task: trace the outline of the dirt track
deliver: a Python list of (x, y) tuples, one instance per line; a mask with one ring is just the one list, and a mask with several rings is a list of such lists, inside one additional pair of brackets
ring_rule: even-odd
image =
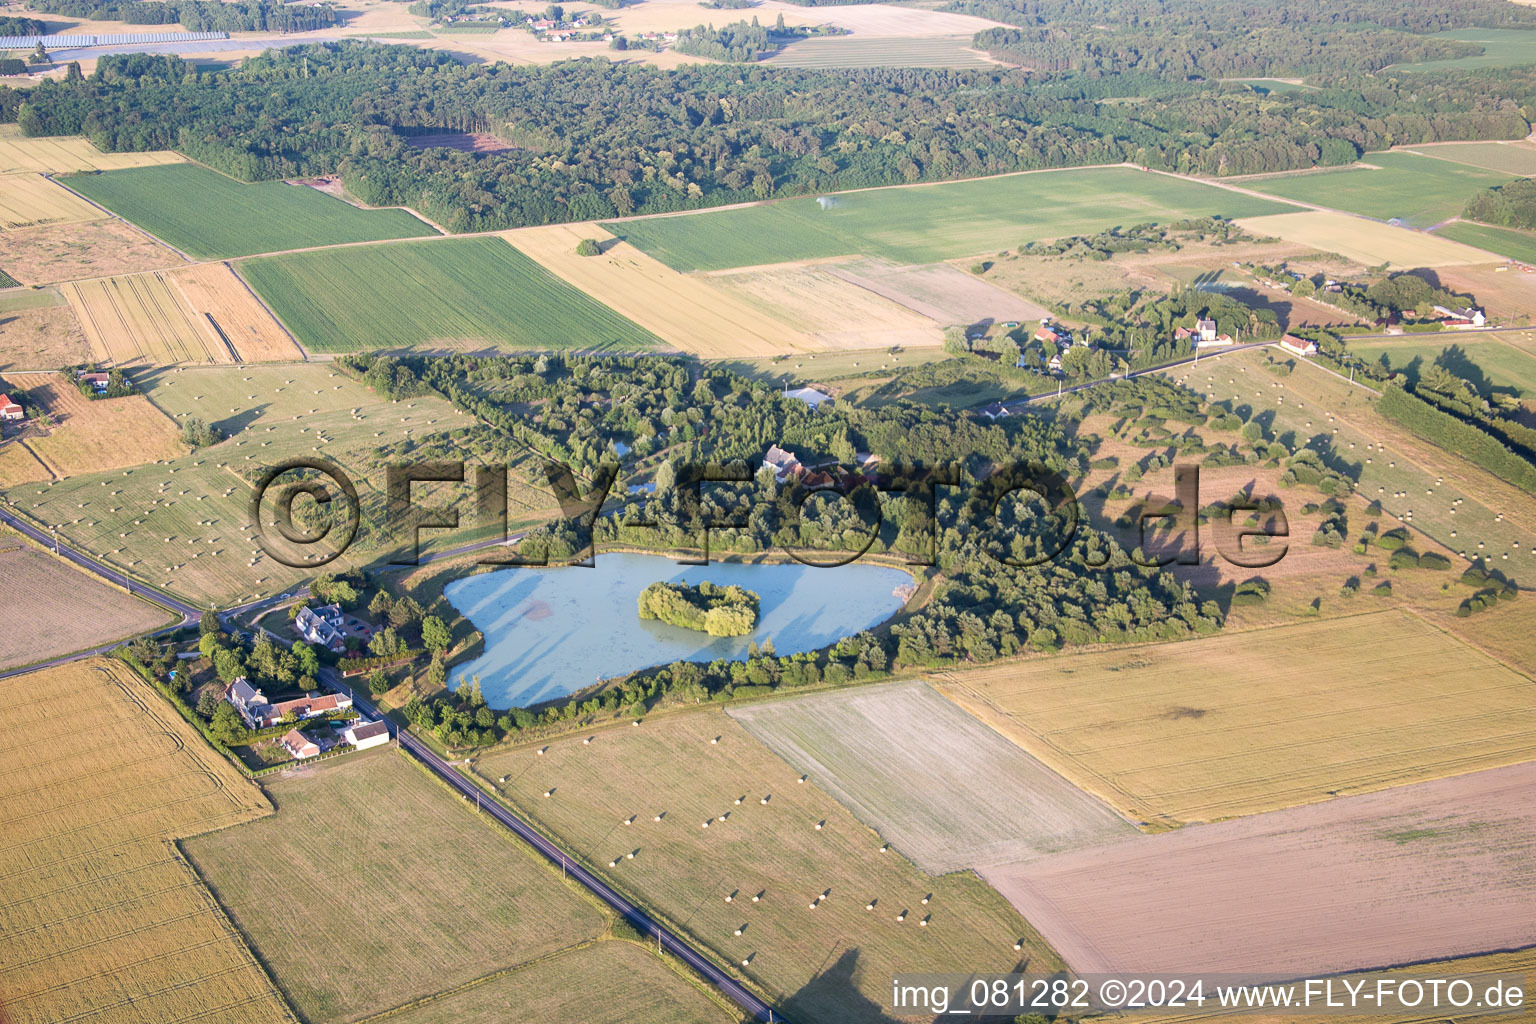
[(1536, 945), (1536, 765), (1530, 763), (1121, 842), (1029, 863), (982, 870), (983, 876), (1007, 896), (1078, 972), (1272, 972), (1304, 977)]

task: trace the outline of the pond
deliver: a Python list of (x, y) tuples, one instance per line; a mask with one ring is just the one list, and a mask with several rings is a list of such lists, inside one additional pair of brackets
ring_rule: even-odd
[[(526, 706), (575, 692), (604, 679), (676, 660), (746, 659), (749, 643), (770, 639), (780, 655), (817, 649), (885, 621), (903, 605), (913, 577), (899, 569), (856, 563), (834, 568), (815, 568), (795, 563), (682, 565), (662, 556), (604, 552), (595, 559), (595, 567), (513, 568), (475, 575), (448, 584), (444, 594), (485, 636), (485, 654), (451, 673), (450, 687), (478, 675), (488, 703), (493, 707)], [(739, 585), (760, 595), (760, 619), (752, 634), (721, 639), (637, 616), (637, 598), (644, 588), (656, 581)]]

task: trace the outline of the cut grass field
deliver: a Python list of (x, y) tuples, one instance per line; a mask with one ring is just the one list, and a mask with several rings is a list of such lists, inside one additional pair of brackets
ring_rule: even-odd
[(1508, 181), (1516, 175), (1431, 158), (1404, 151), (1366, 154), (1361, 165), (1312, 173), (1286, 174), (1246, 179), (1243, 186), (1269, 195), (1302, 201), (1382, 220), (1399, 219), (1415, 228), (1425, 228), (1460, 213), (1470, 198), (1479, 191)]
[(236, 774), (162, 698), (118, 662), (94, 658), (0, 681), (0, 748), (8, 751), (0, 779), (0, 931), (0, 984), (5, 1019), (13, 1024), (123, 1024), (234, 1020), (250, 1024), (292, 1024), (293, 1018), (251, 954), (169, 840), (251, 820), (271, 811), (258, 789)]
[(0, 229), (9, 229), (54, 223), (67, 223), (98, 219), (104, 215), (97, 209), (43, 176), (34, 174), (12, 174), (0, 176)]
[(729, 713), (753, 735), (792, 766), (806, 773), (926, 871), (938, 873), (1080, 849), (1134, 833), (1131, 824), (921, 682), (904, 682), (745, 706)]
[(304, 355), (295, 343), (227, 263), (199, 264), (174, 273), (171, 277), (195, 315), (210, 326), (221, 341), (234, 350), (229, 356), (238, 362), (263, 362), (301, 359)]
[(54, 476), (59, 478), (119, 468), (148, 461), (177, 459), (188, 451), (180, 439), (178, 426), (140, 394), (111, 399), (90, 400), (55, 374), (43, 375), (15, 375), (10, 379), (26, 390), (55, 423), (45, 436), (30, 438), (25, 443)]
[(1536, 233), (1488, 225), (1470, 221), (1457, 220), (1436, 229), (1435, 234), (1463, 244), (1477, 247), (1503, 258), (1536, 264)]
[(642, 350), (657, 346), (659, 338), (564, 282), (498, 237), (403, 243), (284, 255), (241, 263), (239, 270), (295, 336), (308, 348), (322, 353), (374, 348)]
[[(60, 536), (136, 577), (197, 602), (226, 605), (287, 589), (312, 573), (279, 564), (261, 554), (248, 528), (250, 488), (261, 470), (293, 456), (323, 457), (336, 463), (355, 481), (363, 501), (376, 503), (363, 519), (382, 513), (383, 473), (377, 462), (380, 447), (409, 437), (420, 441), (468, 422), (442, 400), (421, 398), (398, 404), (378, 399), (368, 388), (319, 363), (266, 366), (170, 369), (135, 376), (151, 402), (175, 422), (197, 415), (228, 436), (228, 440), (169, 462), (77, 476), (53, 484), (12, 486), (5, 495), (20, 511), (41, 523), (58, 526)], [(338, 566), (377, 555), (376, 537), (365, 532)]]
[(832, 195), (825, 209), (811, 196), (707, 213), (645, 218), (604, 226), (679, 271), (722, 269), (845, 255), (882, 257), (901, 264), (931, 263), (1016, 247), (1028, 241), (1095, 232), (1114, 226), (1219, 214), (1234, 218), (1286, 212), (1291, 207), (1199, 183), (1120, 166), (1026, 173), (934, 185), (880, 188)]
[(1132, 818), (1161, 826), (1215, 820), (1536, 759), (1536, 684), (1409, 612), (1395, 609), (1170, 644), (1012, 664), (943, 676), (942, 691), (1076, 783), (1101, 796)]
[(313, 246), (433, 235), (438, 232), (414, 216), (401, 210), (362, 210), (307, 186), (275, 182), (247, 184), (190, 163), (70, 177), (65, 184), (193, 258), (210, 259), (253, 255)]
[(860, 260), (849, 263), (826, 266), (825, 272), (859, 286), (929, 318), (939, 325), (994, 324), (1044, 318), (1051, 315), (1045, 308), (950, 264), (936, 264), (924, 266), (899, 266), (878, 260)]
[(1484, 52), (1473, 56), (1392, 66), (1393, 71), (1427, 71), (1506, 67), (1536, 63), (1536, 53), (1533, 54), (1531, 32), (1522, 30), (1476, 27), (1455, 30), (1434, 34), (1430, 38), (1473, 42), (1482, 46)]
[(518, 964), (525, 964), (604, 934), (608, 915), (530, 853), (396, 750), (380, 750), (278, 778), (267, 787), (279, 813), (266, 819), (183, 842), (184, 852), (300, 1014), (315, 1024), (355, 1020), (392, 1009)]
[(1520, 949), (1536, 944), (1536, 802), (1528, 798), (1536, 779), (1536, 764), (1522, 764), (1162, 834), (985, 873), (1052, 940), (1077, 973), (1164, 971), (1173, 963), (1186, 973), (1252, 973), (1297, 979)]
[(51, 137), (29, 138), (21, 136), (14, 125), (0, 125), (0, 174), (21, 173), (62, 173), (144, 167), (182, 162), (184, 158), (175, 152), (157, 151), (134, 153), (102, 153), (86, 140), (78, 137)]
[(893, 37), (876, 37), (859, 35), (843, 37), (815, 37), (792, 43), (762, 63), (776, 66), (814, 69), (827, 68), (908, 67), (921, 68), (984, 68), (997, 66), (982, 53), (972, 48), (971, 36)]
[(1495, 254), (1474, 247), (1470, 238), (1459, 240), (1442, 230), (1431, 233), (1412, 230), (1341, 213), (1309, 211), (1241, 219), (1239, 223), (1246, 231), (1261, 236), (1275, 236), (1287, 241), (1338, 254), (1368, 266), (1387, 264), (1395, 268), (1443, 267), (1497, 262)]
[[(816, 776), (799, 785), (797, 773), (721, 712), (703, 711), (661, 717), (597, 733), (589, 745), (581, 735), (553, 741), (541, 756), (531, 745), (507, 749), (477, 758), (474, 774), (615, 885), (689, 935), (774, 1002), (788, 1019), (809, 1024), (865, 1024), (883, 1020), (893, 971), (1008, 970), (1025, 963), (1031, 971), (1050, 971), (1060, 965), (1053, 952), (1004, 901), (969, 872), (931, 878), (895, 850), (881, 854), (882, 840), (821, 789)], [(808, 906), (830, 889), (815, 911)], [(1022, 937), (1024, 952), (1012, 949)]]
[[(819, 347), (808, 334), (747, 304), (718, 284), (697, 276), (681, 274), (594, 225), (555, 225), (510, 231), (504, 236), (512, 246), (570, 285), (681, 350), (710, 358), (767, 356)], [(576, 255), (576, 248), (584, 238), (599, 242), (603, 252), (593, 256)]]
[(1410, 152), (1433, 158), (1451, 161), (1505, 174), (1525, 176), (1536, 175), (1536, 144), (1527, 139), (1514, 142), (1481, 142), (1449, 143), (1405, 148)]
[(143, 274), (66, 283), (60, 287), (79, 320), (91, 344), (94, 361), (110, 365), (201, 363), (233, 362), (233, 355), (205, 319), (193, 311), (169, 274), (155, 271)]
[(3, 603), (7, 613), (7, 628), (0, 632), (0, 670), (35, 663), (174, 623), (164, 611), (123, 592), (22, 540), (16, 533), (0, 528), (0, 576), (7, 582)]
[(941, 323), (905, 307), (876, 292), (841, 278), (830, 265), (770, 267), (710, 274), (711, 283), (753, 309), (756, 316), (775, 317), (808, 333), (817, 349), (828, 351), (900, 347), (909, 349), (938, 348), (942, 341)]
[(1349, 351), (1367, 362), (1379, 364), (1383, 359), (1392, 370), (1404, 373), (1415, 381), (1426, 370), (1439, 363), (1464, 378), (1476, 381), (1481, 388), (1489, 386), (1528, 399), (1536, 399), (1536, 346), (1525, 332), (1459, 334), (1450, 332), (1437, 335), (1433, 341), (1421, 336), (1351, 342)]
[(62, 296), (54, 289), (11, 291), (0, 296), (0, 372), (13, 372), (17, 370), (44, 370), (86, 362), (91, 356), (90, 347), (74, 313)]

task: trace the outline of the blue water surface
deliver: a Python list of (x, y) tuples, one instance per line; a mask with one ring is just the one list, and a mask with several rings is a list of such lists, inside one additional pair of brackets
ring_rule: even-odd
[[(494, 707), (524, 706), (572, 693), (604, 679), (675, 660), (745, 659), (750, 642), (770, 639), (780, 655), (817, 649), (885, 621), (905, 603), (898, 589), (913, 584), (912, 576), (901, 570), (857, 562), (834, 568), (816, 568), (798, 564), (715, 564), (683, 567), (667, 557), (608, 552), (595, 557), (595, 567), (511, 568), (470, 576), (447, 585), (445, 595), (485, 636), (485, 654), (452, 672), (451, 687), (478, 675), (487, 701)], [(645, 587), (656, 581), (739, 585), (760, 595), (760, 616), (757, 628), (746, 637), (722, 638), (638, 617), (636, 600)]]

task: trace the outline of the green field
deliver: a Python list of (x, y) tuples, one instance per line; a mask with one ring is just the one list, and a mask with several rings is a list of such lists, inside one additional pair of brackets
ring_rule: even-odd
[(560, 280), (500, 238), (484, 237), (413, 244), (396, 244), (281, 255), (242, 263), (239, 270), (288, 328), (309, 349), (324, 352), (427, 346), (446, 349), (643, 350), (659, 345), (659, 338)]
[(1505, 67), (1536, 63), (1536, 32), (1517, 29), (1467, 28), (1435, 34), (1432, 38), (1473, 42), (1483, 46), (1483, 54), (1467, 57), (1408, 64), (1393, 65), (1392, 70), (1427, 71), (1474, 68)]
[(1435, 234), (1497, 254), (1506, 258), (1536, 264), (1536, 233), (1488, 225), (1467, 221), (1456, 221), (1436, 230)]
[(1114, 226), (1218, 214), (1232, 218), (1291, 212), (1291, 207), (1192, 182), (1116, 166), (1003, 176), (929, 186), (895, 187), (836, 194), (824, 209), (816, 197), (802, 197), (737, 209), (691, 215), (648, 218), (604, 226), (679, 271), (712, 270), (853, 254), (883, 257), (899, 263), (918, 264), (1000, 251), (1031, 241), (1100, 231)]
[(792, 43), (762, 63), (776, 66), (808, 68), (869, 67), (918, 67), (975, 68), (998, 67), (972, 48), (970, 36), (940, 36), (936, 37), (898, 37), (876, 38), (850, 37), (816, 37)]
[(1399, 219), (1414, 227), (1425, 228), (1460, 213), (1475, 192), (1510, 180), (1512, 175), (1404, 152), (1367, 153), (1362, 161), (1378, 169), (1362, 167), (1245, 180), (1245, 186), (1277, 197), (1295, 199), (1383, 220)]
[(1522, 398), (1536, 398), (1536, 356), (1507, 342), (1500, 335), (1477, 333), (1458, 337), (1455, 332), (1443, 332), (1432, 341), (1419, 336), (1413, 340), (1358, 341), (1350, 343), (1350, 351), (1368, 361), (1376, 363), (1384, 354), (1393, 370), (1404, 372), (1415, 379), (1426, 369), (1440, 361), (1452, 372), (1478, 384), (1512, 392)]
[(345, 1021), (388, 1010), (599, 936), (608, 929), (608, 915), (527, 850), (395, 750), (362, 753), (269, 785), (278, 813), (267, 818), (186, 841), (184, 851), (301, 1016), (311, 1022)]
[(1487, 170), (1515, 175), (1536, 175), (1536, 147), (1524, 140), (1515, 143), (1483, 142), (1451, 143), (1418, 147), (1410, 151), (1416, 154), (1469, 165)]
[(68, 177), (65, 181), (72, 188), (194, 258), (211, 259), (252, 255), (312, 246), (434, 235), (434, 229), (410, 214), (399, 210), (365, 211), (308, 187), (275, 182), (247, 184), (193, 164), (171, 164)]

